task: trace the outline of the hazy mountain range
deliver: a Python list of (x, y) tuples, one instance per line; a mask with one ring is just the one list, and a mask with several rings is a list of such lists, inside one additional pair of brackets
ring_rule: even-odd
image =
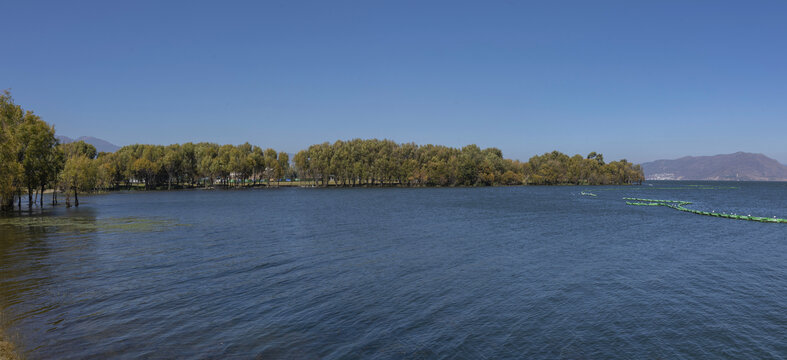
[(646, 178), (650, 180), (721, 180), (744, 181), (787, 181), (787, 166), (762, 154), (738, 152), (736, 153), (711, 156), (689, 156), (672, 160), (659, 160), (641, 164)]
[(64, 136), (56, 136), (61, 143), (69, 143), (77, 141), (83, 141), (96, 147), (98, 152), (114, 152), (120, 149), (120, 147), (102, 139), (87, 136), (83, 136), (76, 139), (74, 139)]

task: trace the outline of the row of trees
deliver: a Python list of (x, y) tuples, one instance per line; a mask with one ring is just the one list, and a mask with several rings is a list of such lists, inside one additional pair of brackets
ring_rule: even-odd
[(28, 198), (28, 204), (38, 203), (43, 206), (45, 189), (53, 189), (51, 202), (56, 203), (58, 191), (66, 194), (66, 206), (79, 205), (78, 193), (106, 189), (136, 186), (152, 189), (165, 186), (169, 189), (177, 187), (212, 186), (217, 183), (229, 186), (255, 185), (265, 181), (268, 186), (272, 185), (271, 179), (280, 179), (291, 174), (289, 155), (286, 153), (251, 145), (247, 143), (236, 146), (205, 143), (162, 146), (156, 145), (136, 145), (126, 146), (114, 153), (98, 153), (95, 147), (81, 141), (60, 145), (55, 136), (55, 129), (32, 112), (24, 110), (16, 104), (8, 91), (4, 91), (0, 97), (0, 210), (13, 209), (14, 200), (20, 208), (24, 192)]
[[(66, 194), (66, 205), (71, 206), (71, 194), (78, 207), (77, 191), (92, 190), (98, 176), (95, 163), (96, 149), (91, 145), (81, 142), (66, 144), (59, 144), (55, 136), (55, 128), (45, 122), (31, 111), (24, 111), (20, 106), (15, 104), (9, 92), (5, 90), (0, 96), (0, 210), (8, 210), (13, 208), (15, 197), (20, 208), (24, 189), (30, 205), (37, 201), (43, 207), (43, 196), (45, 189), (58, 189)], [(57, 192), (53, 192), (53, 203), (57, 202)]]
[(58, 144), (53, 127), (32, 112), (26, 111), (14, 103), (9, 91), (5, 91), (0, 97), (0, 210), (13, 209), (15, 198), (20, 208), (24, 191), (31, 206), (36, 201), (42, 206), (45, 189), (53, 189), (52, 200), (56, 204), (58, 191), (66, 194), (66, 205), (71, 206), (71, 196), (78, 207), (78, 193), (104, 189), (116, 189), (136, 186), (148, 189), (223, 185), (228, 186), (270, 185), (285, 177), (301, 177), (322, 186), (449, 186), (595, 184), (622, 184), (641, 183), (644, 179), (641, 168), (624, 160), (605, 163), (602, 154), (592, 153), (585, 157), (579, 155), (569, 156), (556, 151), (533, 157), (526, 162), (503, 158), (502, 152), (495, 148), (480, 149), (477, 145), (469, 145), (460, 149), (436, 145), (398, 144), (390, 140), (358, 139), (313, 145), (295, 155), (292, 168), (288, 154), (246, 143), (238, 146), (209, 143), (188, 143), (165, 146), (136, 144), (124, 147), (113, 153), (97, 153), (94, 146), (81, 142)]
[(57, 143), (54, 134), (54, 129), (30, 111), (25, 111), (19, 106), (14, 104), (9, 91), (4, 91), (0, 98), (0, 209), (6, 210), (13, 207), (14, 195), (18, 196), (21, 204), (21, 192), (23, 188), (27, 189), (28, 194), (33, 194), (33, 188), (43, 188), (55, 181), (63, 165), (62, 152), (54, 151)]
[(295, 167), (305, 176), (324, 186), (331, 184), (342, 186), (379, 186), (390, 185), (413, 186), (473, 186), (533, 184), (537, 185), (580, 184), (592, 185), (641, 183), (645, 178), (640, 166), (623, 160), (605, 163), (602, 155), (594, 152), (585, 157), (578, 155), (571, 157), (557, 151), (532, 157), (527, 163), (503, 158), (501, 150), (494, 148), (481, 149), (476, 145), (469, 145), (460, 149), (436, 145), (419, 146), (413, 143), (398, 144), (389, 140), (372, 140), (354, 139), (349, 141), (340, 141), (313, 145), (294, 156)]
[(96, 160), (99, 178), (98, 188), (113, 189), (131, 186), (135, 183), (144, 185), (147, 190), (165, 186), (167, 189), (200, 186), (211, 186), (217, 183), (227, 186), (257, 185), (264, 182), (270, 187), (272, 179), (279, 180), (291, 173), (289, 155), (284, 152), (277, 152), (272, 149), (265, 149), (246, 143), (238, 146), (209, 143), (187, 143), (164, 146), (137, 144), (123, 147), (114, 153), (100, 153)]

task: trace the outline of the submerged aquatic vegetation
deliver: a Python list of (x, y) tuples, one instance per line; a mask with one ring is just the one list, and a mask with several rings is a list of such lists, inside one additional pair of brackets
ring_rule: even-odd
[(2, 329), (0, 327), (0, 359), (5, 360), (16, 360), (20, 359), (16, 351), (14, 344), (8, 341), (3, 333)]
[(59, 216), (19, 216), (15, 217), (6, 217), (0, 218), (0, 226), (8, 226), (34, 228), (58, 232), (146, 232), (163, 231), (176, 226), (184, 226), (184, 224), (179, 224), (172, 220), (157, 218), (126, 217), (110, 218), (97, 218), (81, 217)]

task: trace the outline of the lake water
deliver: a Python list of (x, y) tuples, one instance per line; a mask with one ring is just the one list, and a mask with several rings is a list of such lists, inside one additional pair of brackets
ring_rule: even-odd
[[(448, 358), (481, 359), (516, 358), (758, 358), (787, 358), (787, 224), (771, 224), (700, 216), (662, 207), (627, 206), (622, 196), (693, 201), (691, 208), (787, 218), (787, 183), (653, 182), (639, 187), (534, 187), (386, 189), (281, 189), (115, 193), (82, 197), (79, 209), (54, 208), (41, 215), (0, 218), (0, 324), (29, 359), (138, 358)], [(580, 191), (591, 191), (599, 196), (581, 196)]]

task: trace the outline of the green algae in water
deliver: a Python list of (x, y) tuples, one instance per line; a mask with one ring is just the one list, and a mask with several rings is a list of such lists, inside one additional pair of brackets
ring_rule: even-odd
[(104, 218), (97, 219), (93, 218), (60, 216), (21, 216), (15, 217), (0, 218), (0, 226), (10, 226), (22, 228), (28, 228), (41, 229), (56, 232), (147, 232), (164, 231), (177, 226), (186, 226), (167, 219), (132, 217)]

